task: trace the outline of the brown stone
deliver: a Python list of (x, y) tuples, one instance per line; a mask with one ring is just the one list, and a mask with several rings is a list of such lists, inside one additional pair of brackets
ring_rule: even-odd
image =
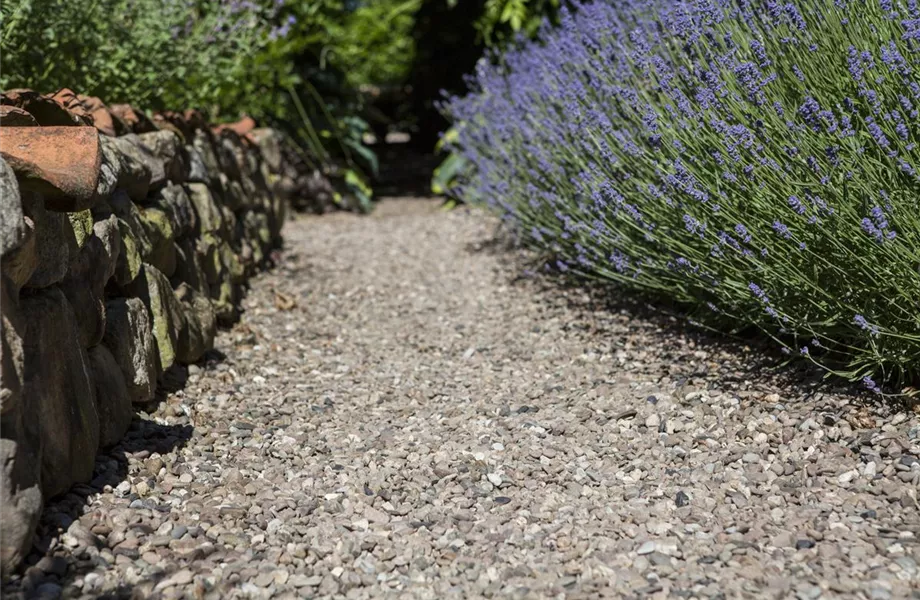
[(17, 175), (21, 188), (41, 193), (45, 199), (45, 206), (52, 211), (77, 212), (91, 207), (97, 199), (96, 191), (101, 165), (101, 152), (97, 130), (92, 127), (10, 127), (0, 129), (0, 153)]
[(0, 108), (0, 127), (11, 127), (38, 126), (38, 123), (32, 115), (23, 109), (3, 104)]

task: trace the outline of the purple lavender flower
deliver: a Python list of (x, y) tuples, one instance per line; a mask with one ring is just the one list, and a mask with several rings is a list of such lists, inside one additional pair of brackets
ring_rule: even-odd
[(791, 233), (788, 226), (777, 220), (775, 220), (771, 226), (777, 234), (786, 239), (791, 239)]
[(856, 314), (853, 319), (853, 323), (859, 326), (863, 330), (869, 331), (871, 335), (876, 336), (879, 334), (879, 330), (878, 326), (870, 324), (862, 314)]
[(869, 390), (877, 394), (881, 394), (882, 392), (881, 388), (877, 384), (870, 376), (865, 376), (862, 381), (865, 387)]
[(749, 290), (753, 293), (755, 297), (765, 304), (770, 304), (769, 298), (765, 292), (754, 282), (749, 282), (748, 286)]

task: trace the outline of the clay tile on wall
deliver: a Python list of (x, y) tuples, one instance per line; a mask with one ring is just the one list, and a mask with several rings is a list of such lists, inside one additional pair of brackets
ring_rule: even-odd
[(114, 116), (105, 104), (97, 97), (78, 95), (77, 97), (84, 110), (93, 118), (96, 128), (102, 133), (112, 137), (125, 134), (130, 132), (126, 125)]
[(209, 126), (205, 115), (199, 110), (190, 109), (185, 111), (184, 116), (187, 123), (190, 128), (192, 133), (200, 129), (204, 129), (207, 130)]
[(164, 111), (153, 114), (153, 121), (159, 129), (163, 129), (170, 130), (178, 134), (185, 140), (191, 139), (192, 132), (187, 123), (183, 114), (172, 111)]
[(97, 199), (96, 189), (100, 173), (101, 155), (98, 131), (94, 127), (46, 126), (42, 127), (0, 127), (0, 153), (16, 174), (22, 188), (40, 193), (45, 196), (45, 206), (51, 210), (69, 212), (84, 210), (92, 206)]
[(0, 105), (0, 127), (13, 127), (38, 126), (38, 123), (32, 115), (23, 109), (9, 105)]
[(137, 134), (157, 131), (157, 127), (153, 123), (143, 112), (137, 111), (129, 104), (114, 104), (108, 107), (114, 116), (126, 124), (130, 131)]
[(92, 119), (88, 115), (80, 114), (70, 110), (50, 97), (42, 95), (32, 90), (24, 89), (15, 89), (0, 94), (0, 104), (19, 108), (31, 114), (40, 126), (59, 126), (92, 125)]
[(235, 123), (230, 124), (228, 127), (238, 134), (240, 137), (245, 136), (258, 126), (257, 125), (255, 120), (251, 116), (246, 116)]

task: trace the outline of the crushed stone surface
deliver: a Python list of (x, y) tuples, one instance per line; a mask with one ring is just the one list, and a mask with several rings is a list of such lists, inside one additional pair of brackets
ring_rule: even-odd
[(757, 345), (706, 339), (656, 311), (600, 302), (592, 291), (527, 274), (523, 256), (496, 238), (497, 220), (471, 208), (442, 212), (436, 199), (386, 199), (369, 218), (343, 213), (289, 222), (278, 266), (253, 281), (241, 323), (220, 335), (215, 350), (151, 413), (138, 416), (126, 440), (99, 459), (96, 479), (48, 507), (41, 528), (44, 557), (5, 591), (13, 597), (259, 598), (343, 597), (348, 598), (900, 598), (920, 595), (920, 504), (920, 418), (908, 409), (816, 385), (786, 369), (773, 369)]

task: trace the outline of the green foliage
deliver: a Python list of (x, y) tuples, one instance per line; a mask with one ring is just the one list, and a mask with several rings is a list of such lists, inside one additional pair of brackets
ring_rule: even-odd
[(415, 48), (411, 33), (415, 20), (415, 15), (421, 5), (421, 0), (376, 0), (363, 3), (341, 20), (331, 23), (328, 32), (328, 58), (347, 74), (348, 83), (356, 87), (367, 84), (382, 85), (402, 82), (406, 78), (415, 56)]
[(152, 0), (94, 0), (87, 2), (73, 2), (66, 0), (8, 0), (3, 3), (0, 46), (4, 59), (0, 85), (5, 89), (24, 86), (46, 91), (69, 87), (81, 93), (103, 97), (109, 102), (129, 101), (155, 109), (195, 106), (212, 109), (227, 108), (226, 94), (250, 73), (252, 66), (270, 44), (271, 27), (283, 17), (276, 8), (243, 2), (192, 2)]
[[(431, 192), (437, 195), (445, 195), (450, 194), (461, 179), (470, 175), (469, 171), (470, 163), (457, 151), (447, 152), (445, 158), (433, 172), (431, 182)], [(450, 128), (444, 135), (435, 147), (435, 152), (440, 153), (458, 141), (458, 129)]]
[(913, 7), (885, 1), (858, 3), (793, 0), (782, 5), (756, 0), (735, 11), (705, 0), (678, 6), (666, 0), (586, 4), (544, 39), (506, 54), (501, 65), (482, 66), (477, 93), (451, 101), (450, 112), (462, 124), (457, 145), (474, 168), (460, 190), (465, 197), (490, 203), (525, 241), (554, 258), (559, 269), (611, 281), (698, 309), (698, 318), (731, 331), (756, 327), (784, 350), (879, 392), (874, 376), (895, 384), (920, 375), (920, 277), (916, 274), (920, 259), (920, 146), (917, 42), (920, 30)]
[(334, 177), (338, 174), (345, 188), (366, 205), (372, 195), (366, 181), (377, 172), (376, 155), (361, 142), (367, 126), (358, 116), (363, 105), (354, 85), (403, 77), (412, 58), (412, 42), (408, 32), (419, 0), (390, 0), (363, 3), (351, 11), (342, 0), (130, 0), (6, 0), (0, 9), (0, 50), (4, 58), (0, 88), (28, 87), (47, 92), (67, 87), (83, 94), (98, 96), (108, 103), (128, 102), (149, 110), (201, 108), (215, 120), (234, 120), (244, 113), (285, 130), (298, 140), (304, 160)]
[(522, 33), (528, 37), (534, 37), (545, 18), (554, 19), (560, 6), (560, 0), (486, 0), (483, 12), (476, 24), (476, 29), (481, 38), (488, 46), (504, 44), (516, 34)]

